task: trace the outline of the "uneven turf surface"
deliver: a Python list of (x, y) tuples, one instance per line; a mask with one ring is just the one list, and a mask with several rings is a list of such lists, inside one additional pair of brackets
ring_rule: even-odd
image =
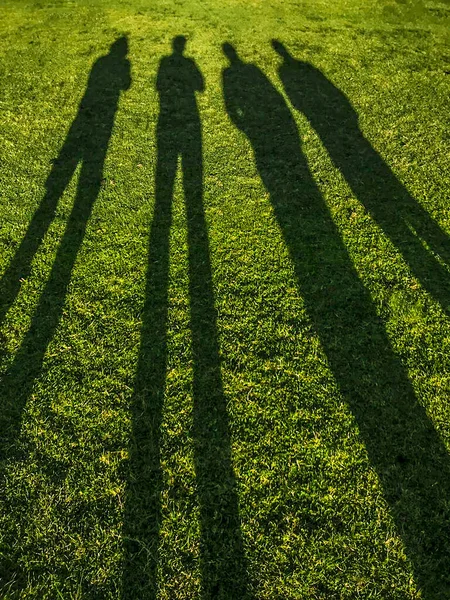
[(45, 599), (224, 600), (406, 599), (445, 600), (450, 598), (450, 230), (448, 147), (449, 99), (448, 3), (429, 0), (170, 0), (2, 1), (0, 8), (0, 597)]

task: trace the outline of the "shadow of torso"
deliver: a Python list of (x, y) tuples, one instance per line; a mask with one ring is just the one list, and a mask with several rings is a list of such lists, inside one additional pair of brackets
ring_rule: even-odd
[(162, 58), (159, 68), (156, 85), (160, 98), (160, 109), (159, 124), (174, 133), (194, 124), (200, 126), (200, 121), (195, 92), (203, 90), (203, 78), (198, 68), (193, 60), (178, 54), (173, 54)]
[(86, 91), (80, 103), (77, 115), (72, 125), (63, 150), (68, 150), (71, 155), (81, 157), (85, 160), (99, 162), (106, 152), (116, 113), (121, 92), (128, 89), (131, 83), (130, 72), (130, 64), (127, 58), (119, 58), (113, 55), (107, 55), (98, 59), (93, 66), (89, 78)]

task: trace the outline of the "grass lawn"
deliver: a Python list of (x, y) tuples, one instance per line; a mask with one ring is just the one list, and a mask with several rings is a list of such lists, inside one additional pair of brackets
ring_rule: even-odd
[(450, 599), (450, 227), (448, 147), (449, 115), (449, 4), (444, 0), (62, 0), (1, 0), (0, 19), (0, 598), (162, 600)]

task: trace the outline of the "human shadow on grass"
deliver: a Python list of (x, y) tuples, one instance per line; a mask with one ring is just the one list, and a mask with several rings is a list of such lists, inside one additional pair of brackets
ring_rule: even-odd
[(29, 276), (33, 258), (53, 220), (58, 203), (80, 161), (82, 165), (78, 188), (77, 199), (71, 216), (70, 225), (66, 230), (66, 236), (72, 234), (74, 220), (78, 219), (81, 223), (86, 221), (101, 185), (103, 164), (112, 128), (120, 91), (130, 86), (129, 62), (125, 58), (127, 51), (127, 39), (123, 36), (113, 44), (108, 55), (99, 59), (92, 68), (86, 91), (80, 103), (77, 115), (72, 124), (57, 158), (52, 161), (53, 165), (45, 185), (46, 192), (27, 229), (26, 233), (0, 281), (0, 323), (2, 321), (20, 291), (21, 282)]
[[(126, 37), (121, 37), (112, 44), (109, 53), (96, 61), (92, 68), (85, 93), (80, 103), (77, 115), (71, 126), (65, 141), (46, 181), (46, 193), (31, 221), (24, 238), (3, 277), (1, 283), (1, 295), (2, 317), (6, 314), (19, 290), (20, 283), (19, 279), (28, 276), (32, 259), (53, 219), (57, 205), (78, 164), (81, 166), (76, 196), (48, 278), (40, 297), (29, 328), (11, 364), (3, 375), (0, 384), (0, 462), (13, 458), (15, 450), (15, 442), (19, 433), (23, 410), (32, 390), (35, 379), (39, 376), (46, 351), (60, 320), (71, 275), (93, 206), (101, 188), (104, 162), (121, 91), (128, 89), (131, 83), (129, 62), (127, 58), (128, 44)], [(10, 568), (0, 564), (2, 578), (7, 584)], [(8, 549), (2, 548), (0, 556), (11, 557)], [(6, 558), (9, 565), (14, 565), (14, 561)]]
[(231, 64), (223, 71), (223, 89), (226, 108), (231, 120), (248, 138), (253, 148), (257, 168), (270, 196), (274, 211), (292, 259), (300, 291), (337, 383), (355, 416), (371, 462), (377, 472), (397, 527), (426, 598), (450, 597), (450, 524), (449, 520), (450, 474), (448, 453), (417, 398), (402, 364), (393, 352), (382, 322), (377, 315), (368, 292), (360, 280), (338, 230), (310, 172), (304, 155), (295, 121), (283, 97), (258, 67), (242, 61), (229, 43), (223, 48)]
[(193, 60), (183, 55), (186, 39), (180, 35), (173, 40), (173, 53), (161, 59), (156, 82), (160, 103), (160, 109), (157, 127), (157, 157), (154, 213), (150, 232), (146, 292), (141, 339), (133, 402), (133, 427), (123, 535), (125, 547), (123, 598), (156, 599), (158, 588), (157, 574), (161, 519), (161, 494), (163, 482), (160, 444), (163, 401), (166, 388), (169, 263), (169, 241), (175, 176), (179, 158), (181, 163), (188, 232), (188, 262), (193, 361), (193, 422), (194, 456), (200, 514), (200, 562), (202, 582), (202, 598), (247, 599), (245, 562), (240, 529), (236, 483), (231, 460), (231, 446), (225, 396), (222, 382), (208, 234), (203, 203), (203, 169), (201, 123), (195, 94), (204, 88), (202, 74)]
[(401, 253), (415, 276), (426, 290), (440, 303), (444, 311), (450, 314), (450, 241), (448, 236), (400, 182), (383, 159), (367, 140), (359, 127), (358, 116), (347, 97), (312, 64), (294, 58), (280, 41), (272, 40), (273, 49), (284, 59), (278, 71), (285, 90), (293, 106), (304, 114), (321, 139), (336, 167), (340, 170), (354, 194)]

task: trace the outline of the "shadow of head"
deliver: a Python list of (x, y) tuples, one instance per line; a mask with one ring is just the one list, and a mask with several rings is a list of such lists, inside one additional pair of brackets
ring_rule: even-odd
[(232, 44), (228, 42), (225, 42), (222, 46), (222, 50), (229, 60), (231, 64), (241, 62), (236, 50)]
[(174, 54), (182, 55), (184, 52), (186, 45), (187, 41), (186, 37), (182, 35), (178, 35), (173, 39), (172, 43), (172, 47)]
[(118, 58), (124, 58), (128, 53), (128, 40), (127, 36), (122, 36), (115, 41), (110, 47), (110, 55), (114, 56)]
[(272, 48), (286, 61), (290, 61), (294, 60), (293, 58), (283, 43), (278, 40), (273, 39), (271, 42)]

